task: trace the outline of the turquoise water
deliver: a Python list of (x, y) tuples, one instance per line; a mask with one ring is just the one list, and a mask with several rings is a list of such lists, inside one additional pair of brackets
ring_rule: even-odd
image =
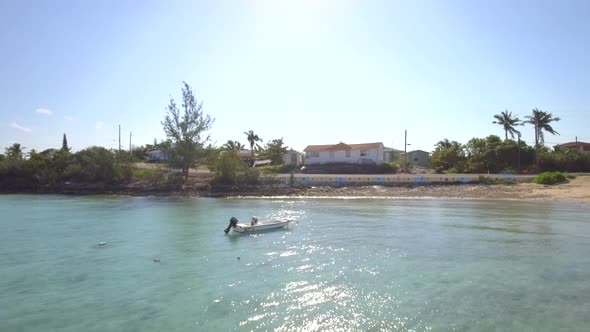
[[(447, 331), (587, 331), (590, 321), (588, 306), (590, 299), (590, 208), (579, 204), (503, 201), (339, 199), (243, 199), (91, 197), (0, 195), (0, 331)], [(255, 235), (223, 235), (223, 231), (232, 215), (243, 221), (254, 214), (260, 218), (289, 215), (297, 220), (287, 229)]]

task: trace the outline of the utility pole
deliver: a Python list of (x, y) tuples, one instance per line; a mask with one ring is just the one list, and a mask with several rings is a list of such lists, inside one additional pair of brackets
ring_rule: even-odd
[(132, 138), (132, 133), (130, 130), (129, 143), (129, 151), (131, 154), (132, 150), (132, 142), (131, 144)]
[(407, 161), (407, 130), (405, 130), (404, 147), (404, 160)]
[(119, 125), (119, 147), (118, 149), (120, 154), (121, 150), (121, 127), (119, 123)]

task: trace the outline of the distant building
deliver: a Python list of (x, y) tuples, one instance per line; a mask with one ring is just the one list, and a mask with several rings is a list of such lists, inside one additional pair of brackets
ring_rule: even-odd
[(254, 159), (252, 159), (252, 154), (251, 150), (247, 149), (241, 149), (238, 154), (241, 161), (253, 163), (251, 162), (256, 159), (257, 155), (258, 154), (254, 153)]
[(292, 165), (299, 166), (303, 164), (304, 156), (304, 154), (294, 150), (292, 149), (288, 151), (283, 155), (283, 161), (285, 165)]
[(402, 159), (404, 159), (410, 162), (415, 166), (428, 167), (430, 167), (430, 153), (427, 152), (422, 150), (416, 150), (406, 153), (405, 156), (402, 152)]
[(158, 150), (147, 151), (148, 160), (152, 162), (165, 161), (169, 160), (170, 158), (169, 154), (164, 151), (160, 149), (156, 149)]
[(583, 142), (579, 141), (574, 141), (576, 142), (571, 142), (560, 144), (555, 146), (556, 148), (565, 149), (571, 149), (576, 150), (583, 153), (590, 153), (590, 143)]
[(395, 148), (384, 147), (383, 150), (383, 159), (384, 161), (389, 163), (401, 158), (402, 153), (404, 152), (401, 150), (393, 149)]
[(373, 164), (380, 164), (384, 163), (384, 148), (383, 143), (379, 142), (374, 143), (352, 144), (341, 143), (330, 145), (309, 145), (304, 149), (305, 153), (305, 163), (308, 165), (317, 164), (340, 163)]

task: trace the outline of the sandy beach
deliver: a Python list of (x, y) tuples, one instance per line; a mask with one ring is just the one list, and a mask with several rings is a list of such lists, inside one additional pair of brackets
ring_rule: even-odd
[(268, 188), (231, 194), (227, 192), (227, 196), (259, 196), (317, 197), (366, 197), (389, 198), (439, 198), (462, 199), (497, 199), (520, 200), (564, 201), (579, 202), (590, 202), (590, 175), (579, 175), (574, 179), (568, 180), (567, 182), (555, 185), (542, 185), (531, 183), (505, 184), (472, 184), (438, 185), (388, 186), (329, 187), (325, 186), (317, 187), (293, 188)]

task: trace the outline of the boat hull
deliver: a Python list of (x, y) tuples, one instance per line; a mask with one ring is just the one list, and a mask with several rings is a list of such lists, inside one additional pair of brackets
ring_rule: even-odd
[(241, 233), (249, 233), (258, 232), (276, 229), (283, 228), (287, 227), (292, 220), (290, 219), (274, 219), (276, 220), (262, 221), (254, 225), (244, 224), (238, 224), (232, 229), (236, 232)]

